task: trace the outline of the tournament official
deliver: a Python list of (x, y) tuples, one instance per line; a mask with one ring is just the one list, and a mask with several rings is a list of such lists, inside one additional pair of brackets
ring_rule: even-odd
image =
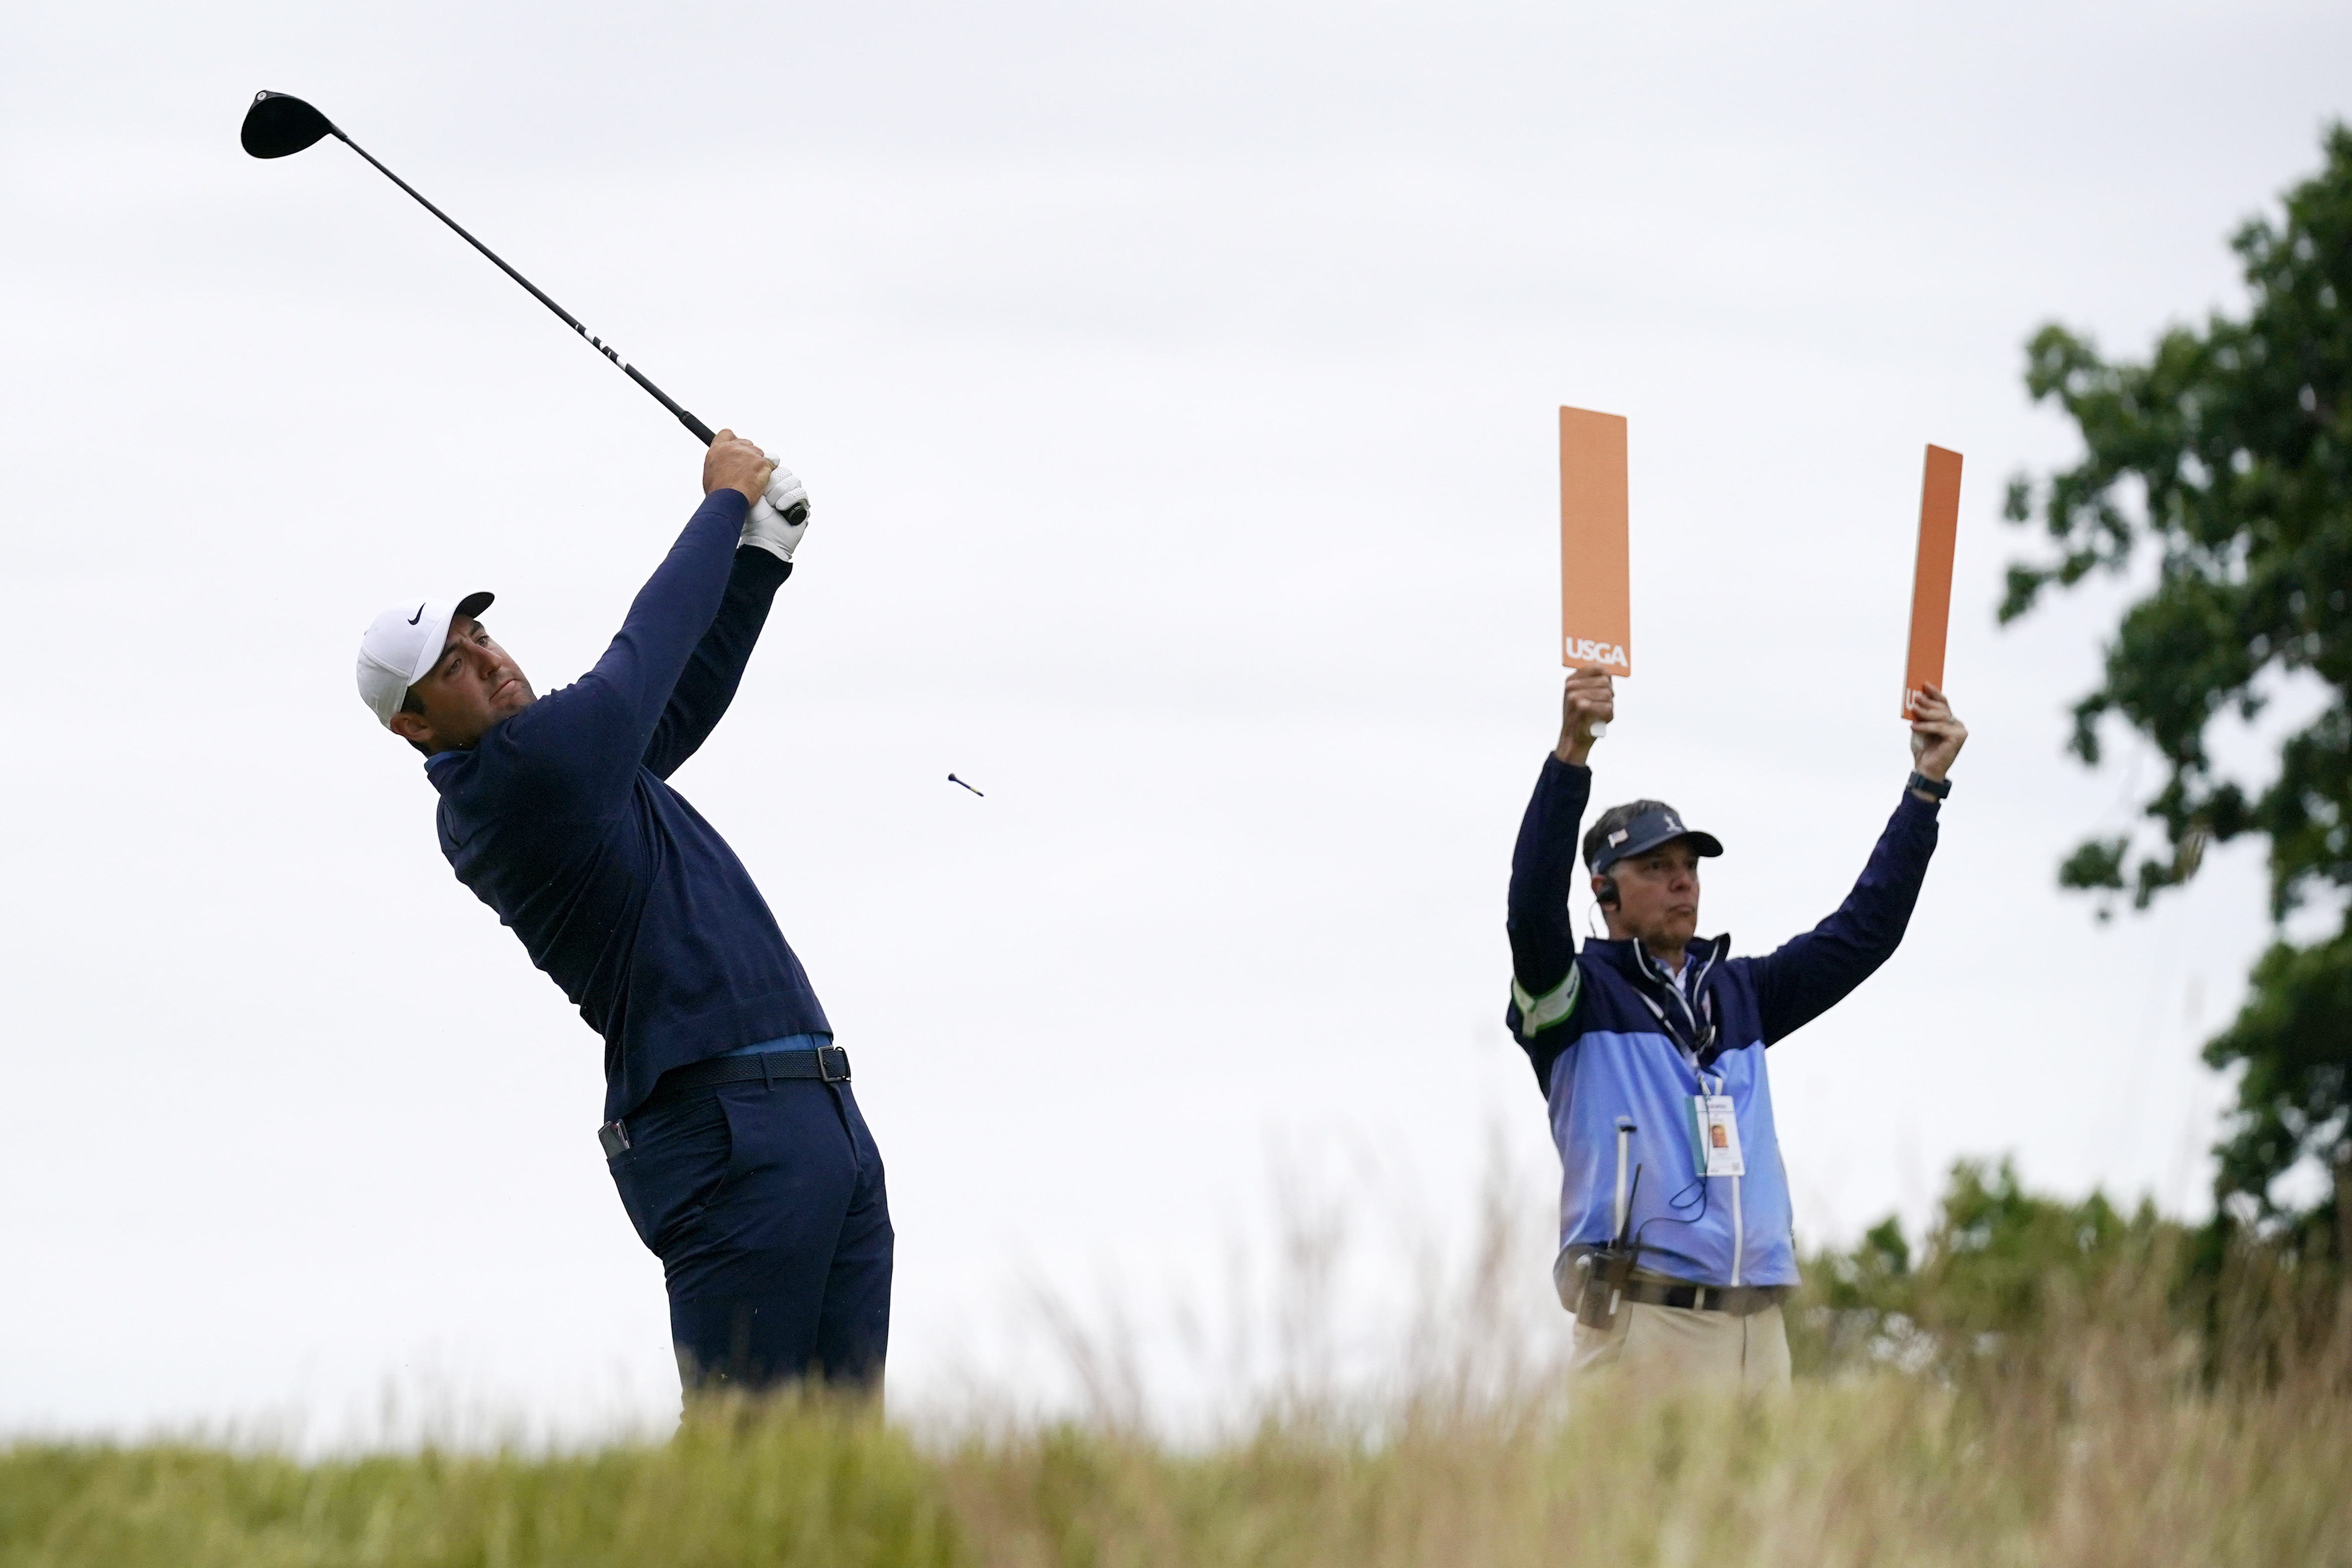
[(1571, 1366), (1580, 1376), (1613, 1369), (1621, 1382), (1644, 1391), (1695, 1384), (1747, 1392), (1787, 1384), (1790, 1363), (1780, 1304), (1798, 1279), (1789, 1195), (1767, 1073), (1767, 1050), (1843, 998), (1882, 964), (1901, 941), (1934, 848), (1948, 773), (1968, 735), (1939, 689), (1928, 686), (1916, 704), (1910, 742), (1915, 767), (1859, 879), (1838, 911), (1764, 957), (1730, 957), (1728, 936), (1697, 940), (1700, 859), (1722, 855), (1723, 846), (1661, 801), (1637, 800), (1605, 810), (1580, 841), (1588, 879), (1609, 933), (1578, 946), (1567, 907), (1591, 786), (1593, 728), (1613, 718), (1613, 689), (1606, 673), (1580, 670), (1566, 679), (1561, 733), (1538, 780), (1514, 851), (1507, 921), (1515, 973), (1506, 1022), (1529, 1058), (1562, 1162), (1561, 1237), (1553, 1277), (1563, 1305), (1578, 1314)]
[[(492, 595), (405, 603), (381, 615), (363, 636), (356, 667), (361, 697), (382, 723), (425, 755), (441, 847), (458, 879), (497, 913), (604, 1040), (604, 1124), (598, 1134), (623, 1205), (644, 1243), (664, 1261), (675, 1347), (686, 1389), (758, 1389), (806, 1376), (852, 1387), (878, 1388), (887, 1348), (894, 1247), (881, 1163), (818, 998), (750, 876), (724, 840), (668, 783), (726, 713), (805, 524), (751, 510), (777, 468), (756, 446), (722, 429), (703, 460), (704, 498), (592, 671), (541, 698), (478, 619)], [(778, 512), (806, 497), (794, 481)]]

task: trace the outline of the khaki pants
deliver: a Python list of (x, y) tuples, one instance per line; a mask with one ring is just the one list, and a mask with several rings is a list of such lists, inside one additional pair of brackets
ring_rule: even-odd
[(1743, 1318), (1724, 1312), (1624, 1302), (1611, 1331), (1598, 1331), (1577, 1323), (1570, 1371), (1578, 1379), (1606, 1374), (1628, 1390), (1647, 1393), (1673, 1389), (1752, 1393), (1788, 1387), (1790, 1380), (1790, 1360), (1781, 1308), (1777, 1305)]

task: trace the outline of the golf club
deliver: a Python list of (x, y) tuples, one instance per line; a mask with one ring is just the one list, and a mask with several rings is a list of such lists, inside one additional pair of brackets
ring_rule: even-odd
[[(246, 153), (258, 159), (276, 159), (295, 153), (331, 135), (343, 142), (502, 270), (662, 405), (707, 447), (714, 440), (714, 432), (693, 414), (681, 406), (543, 291), (357, 143), (310, 103), (289, 95), (266, 90), (257, 93), (242, 123), (239, 139)], [(805, 500), (796, 500), (782, 513), (782, 522), (795, 526), (804, 521), (810, 509)], [(757, 507), (775, 510), (768, 500), (761, 500)], [(771, 495), (784, 493), (779, 484)]]

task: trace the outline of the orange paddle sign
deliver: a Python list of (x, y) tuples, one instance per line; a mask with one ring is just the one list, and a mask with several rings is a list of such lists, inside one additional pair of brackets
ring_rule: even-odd
[(1574, 669), (1598, 669), (1615, 675), (1630, 675), (1629, 491), (1627, 475), (1627, 422), (1625, 417), (1562, 406), (1559, 411), (1563, 667)]
[(1943, 686), (1962, 465), (1962, 455), (1931, 445), (1927, 446), (1902, 714), (1911, 719), (1923, 686)]

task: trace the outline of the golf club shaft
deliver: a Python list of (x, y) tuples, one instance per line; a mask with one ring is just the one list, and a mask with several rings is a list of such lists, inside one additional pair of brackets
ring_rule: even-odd
[(425, 196), (341, 132), (331, 127), (332, 133), (502, 270), (662, 405), (707, 447), (714, 441), (714, 432), (694, 415), (681, 406), (600, 339), (589, 332), (583, 323)]

